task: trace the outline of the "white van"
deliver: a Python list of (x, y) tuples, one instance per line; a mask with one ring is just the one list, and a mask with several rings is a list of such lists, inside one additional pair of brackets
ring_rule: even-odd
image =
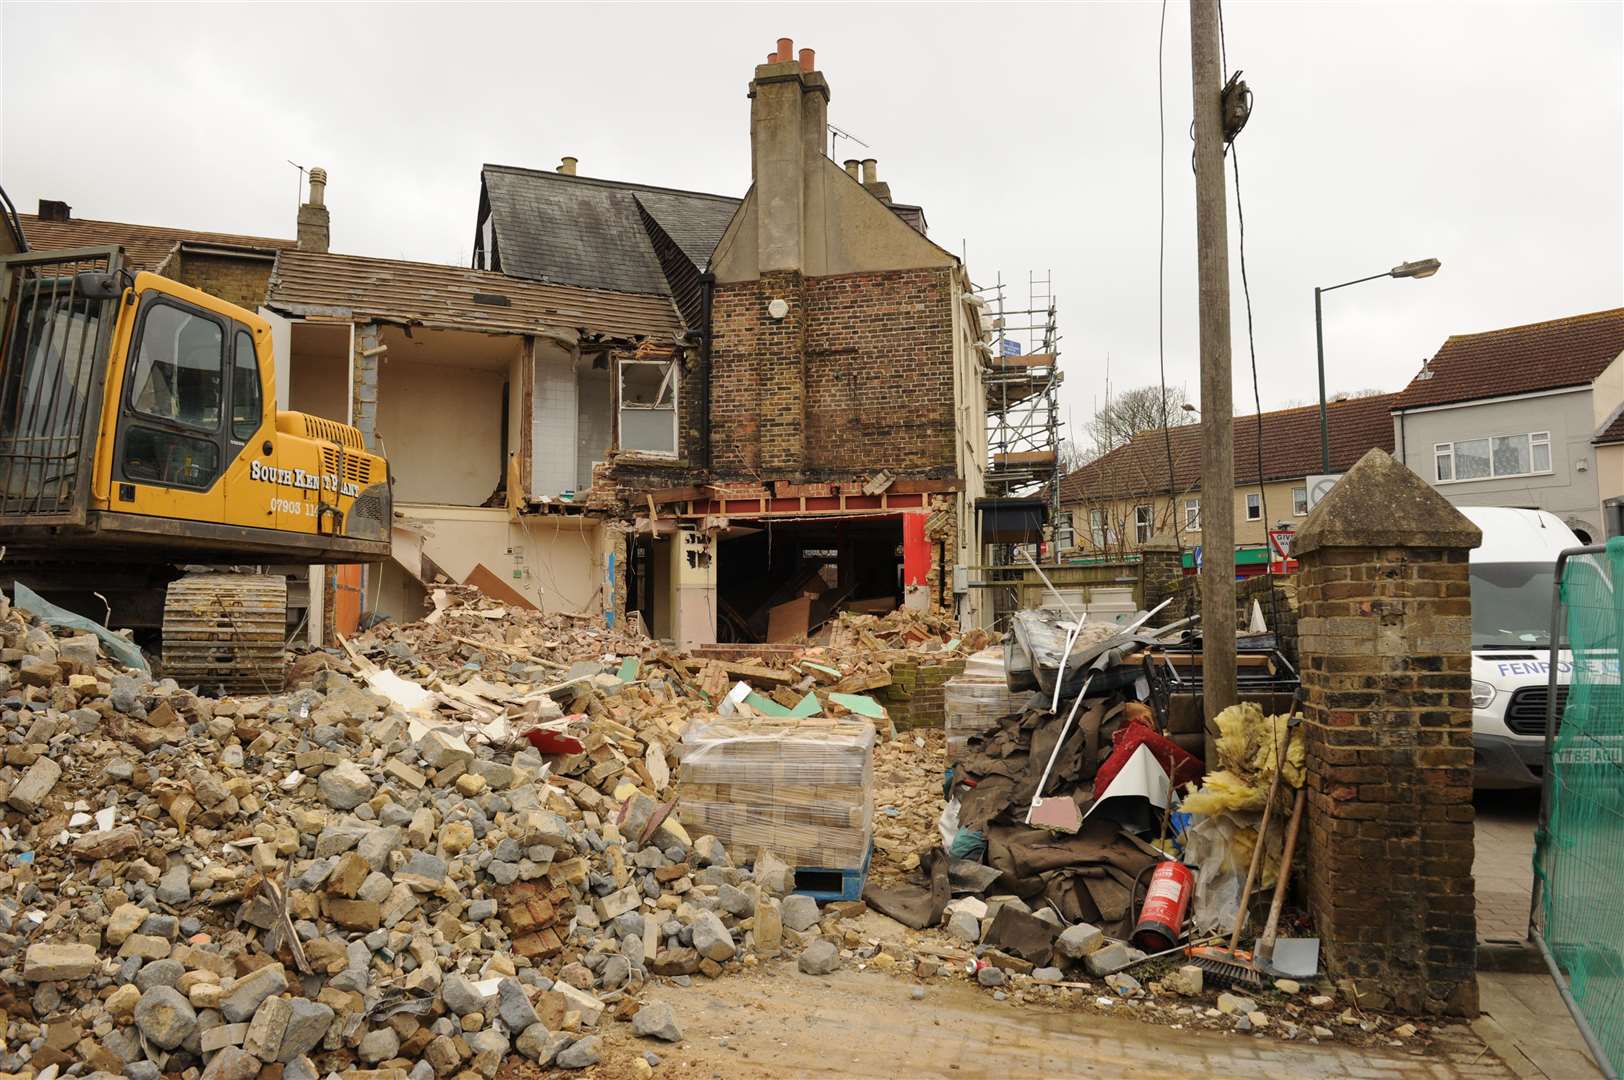
[[(1555, 562), (1561, 551), (1583, 545), (1569, 527), (1548, 511), (1494, 507), (1460, 507), (1461, 512), (1482, 530), (1482, 544), (1470, 553), (1470, 582), (1472, 606), (1472, 686), (1475, 786), (1482, 788), (1515, 788), (1539, 786), (1542, 778), (1549, 681), (1551, 611)], [(1572, 668), (1571, 653), (1564, 648), (1558, 659), (1558, 717)]]

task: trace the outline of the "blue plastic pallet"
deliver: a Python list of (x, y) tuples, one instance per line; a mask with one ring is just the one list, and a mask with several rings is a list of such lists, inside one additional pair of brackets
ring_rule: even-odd
[(856, 869), (849, 869), (814, 867), (795, 867), (794, 872), (794, 894), (810, 896), (820, 903), (860, 900), (872, 858), (872, 846), (865, 855), (862, 866)]

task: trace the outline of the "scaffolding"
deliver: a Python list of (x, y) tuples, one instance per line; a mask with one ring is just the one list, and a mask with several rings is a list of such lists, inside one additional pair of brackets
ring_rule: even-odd
[(1029, 271), (1027, 307), (1013, 308), (1001, 272), (993, 285), (977, 290), (992, 324), (991, 352), (985, 374), (989, 458), (986, 484), (989, 497), (1045, 497), (1053, 521), (1058, 510), (1057, 472), (1060, 458), (1060, 421), (1058, 391), (1061, 381), (1055, 299), (1050, 270), (1041, 278)]

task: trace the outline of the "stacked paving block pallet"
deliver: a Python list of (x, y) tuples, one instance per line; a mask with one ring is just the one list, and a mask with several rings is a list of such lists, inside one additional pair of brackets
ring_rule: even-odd
[(964, 671), (964, 659), (947, 653), (939, 659), (914, 653), (895, 652), (887, 655), (892, 683), (876, 691), (874, 695), (886, 709), (891, 721), (899, 731), (923, 727), (944, 727), (946, 717), (944, 688), (948, 681)]
[(947, 753), (950, 762), (956, 761), (969, 736), (993, 728), (1002, 717), (1021, 711), (1031, 696), (1028, 692), (1011, 692), (1007, 686), (1003, 647), (994, 647), (974, 654), (964, 663), (964, 672), (946, 683), (944, 688)]
[(871, 845), (874, 727), (867, 721), (824, 717), (696, 718), (682, 738), (678, 812), (681, 823), (693, 835), (715, 835), (738, 864), (753, 863), (760, 853), (769, 852), (792, 866), (844, 869), (860, 869)]

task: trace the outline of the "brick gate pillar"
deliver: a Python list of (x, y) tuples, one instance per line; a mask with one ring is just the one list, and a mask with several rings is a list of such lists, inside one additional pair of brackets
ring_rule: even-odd
[[(1176, 536), (1163, 532), (1149, 539), (1140, 549), (1140, 607), (1148, 612), (1170, 597), (1177, 596), (1183, 587), (1183, 551)], [(1182, 617), (1184, 612), (1164, 611), (1153, 624), (1162, 625)]]
[(1309, 907), (1322, 943), (1322, 966), (1331, 977), (1352, 980), (1367, 1002), (1389, 1000), (1406, 1012), (1476, 1016), (1474, 891), (1468, 554), (1482, 539), (1478, 529), (1412, 471), (1379, 449), (1367, 453), (1314, 509), (1294, 539), (1299, 575), (1301, 677), (1306, 694), (1305, 727), (1309, 792), (1305, 825)]

